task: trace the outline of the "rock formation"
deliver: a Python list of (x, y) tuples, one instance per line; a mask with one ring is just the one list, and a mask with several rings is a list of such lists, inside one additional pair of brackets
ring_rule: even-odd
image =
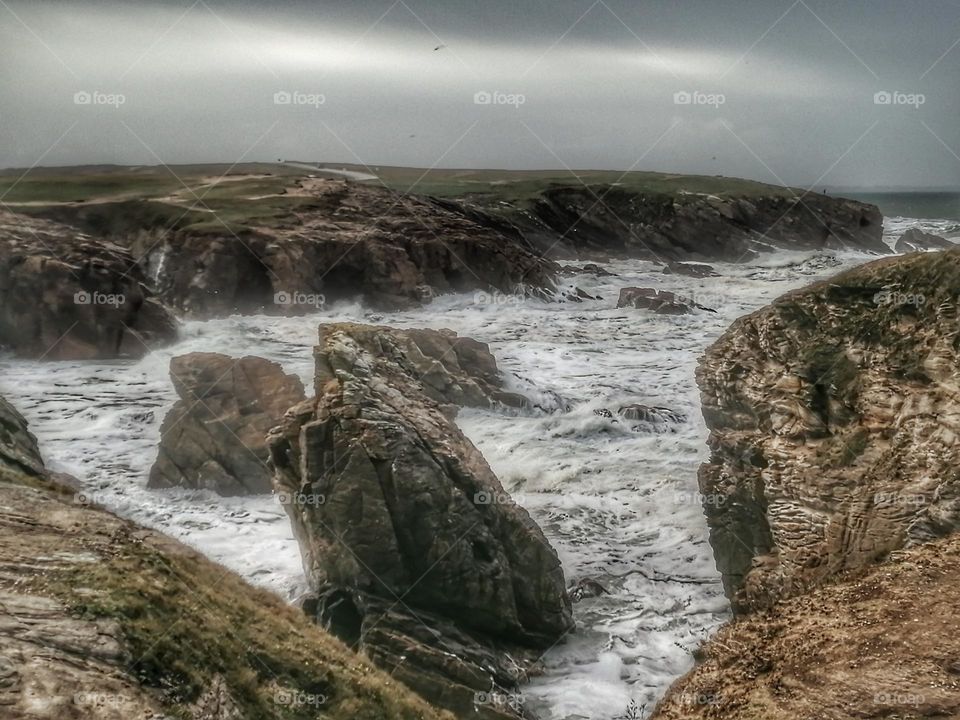
[(4, 398), (0, 396), (0, 463), (11, 470), (18, 470), (33, 475), (40, 475), (44, 470), (44, 465), (35, 437), (28, 431), (26, 421), (13, 406), (8, 403)]
[(176, 335), (176, 321), (145, 285), (142, 272), (128, 251), (116, 245), (84, 236), (69, 228), (52, 222), (0, 211), (0, 348), (10, 349), (19, 356), (54, 360), (141, 357), (152, 347), (172, 341)]
[(960, 536), (954, 536), (893, 554), (888, 562), (852, 576), (842, 576), (826, 586), (728, 624), (697, 652), (698, 666), (674, 684), (651, 715), (651, 720), (844, 720), (851, 718), (960, 718), (960, 610), (955, 602), (956, 582), (960, 574)]
[(321, 716), (335, 720), (453, 720), (451, 715), (434, 710), (395, 679), (379, 671), (270, 593), (252, 588), (235, 575), (180, 543), (77, 501), (73, 492), (44, 473), (33, 443), (15, 412), (2, 402), (0, 409), (4, 430), (0, 435), (0, 717), (40, 720), (121, 720), (176, 717), (186, 720), (303, 719)]
[(939, 236), (925, 232), (918, 227), (906, 230), (897, 241), (894, 248), (896, 253), (905, 253), (947, 249), (955, 247), (954, 243)]
[[(518, 717), (509, 704), (477, 703), (477, 695), (508, 696), (540, 653), (560, 640), (574, 626), (559, 559), (527, 512), (513, 503), (476, 448), (462, 434), (439, 403), (485, 398), (468, 390), (462, 357), (456, 349), (478, 350), (477, 344), (430, 331), (397, 332), (346, 324), (322, 327), (316, 352), (316, 397), (290, 410), (283, 426), (271, 432), (270, 444), (276, 489), (283, 496), (303, 553), (306, 572), (317, 597), (315, 611), (320, 621), (430, 700), (462, 717), (485, 719)], [(442, 346), (447, 359), (456, 354), (461, 369), (444, 367), (436, 353)], [(411, 359), (427, 346), (428, 363), (414, 366)], [(489, 360), (481, 361), (480, 370), (489, 377)]]
[(700, 480), (714, 551), (726, 588), (737, 610), (756, 609), (816, 586), (840, 572), (865, 567), (896, 550), (946, 535), (960, 527), (960, 402), (960, 372), (956, 357), (960, 249), (941, 253), (917, 254), (874, 262), (783, 297), (767, 307), (738, 321), (706, 352), (697, 371), (712, 456), (701, 468)]
[(698, 263), (674, 262), (669, 262), (664, 267), (662, 272), (665, 274), (673, 274), (696, 278), (715, 277), (719, 275), (711, 265)]
[(617, 304), (618, 308), (630, 307), (651, 310), (657, 314), (668, 315), (675, 315), (688, 314), (697, 309), (712, 312), (716, 311), (698, 304), (689, 299), (669, 291), (649, 288), (626, 287), (621, 289)]
[(176, 233), (167, 240), (157, 285), (164, 300), (192, 317), (255, 312), (302, 314), (337, 300), (361, 297), (372, 307), (390, 310), (415, 306), (438, 294), (476, 290), (547, 292), (553, 289), (555, 266), (532, 251), (519, 235), (509, 236), (504, 227), (480, 214), (460, 213), (441, 203), (372, 186), (342, 181), (315, 183), (315, 202), (293, 209), (281, 227), (262, 227), (238, 232)]
[(788, 191), (771, 188), (769, 194), (738, 197), (724, 197), (677, 193), (641, 193), (625, 188), (600, 185), (588, 186), (555, 186), (541, 192), (528, 209), (515, 218), (531, 241), (559, 256), (606, 256), (637, 257), (663, 261), (682, 260), (739, 262), (771, 249), (812, 250), (850, 248), (888, 255), (889, 249), (882, 240), (882, 215), (877, 207), (851, 200), (812, 194), (794, 197)]
[(192, 353), (171, 359), (170, 374), (179, 399), (163, 420), (158, 457), (151, 469), (148, 486), (153, 488), (180, 487), (209, 489), (223, 495), (269, 493), (272, 487), (271, 474), (267, 464), (266, 432), (279, 423), (287, 409), (305, 399), (304, 388), (298, 377), (285, 374), (279, 364), (257, 357), (234, 358), (218, 353)]

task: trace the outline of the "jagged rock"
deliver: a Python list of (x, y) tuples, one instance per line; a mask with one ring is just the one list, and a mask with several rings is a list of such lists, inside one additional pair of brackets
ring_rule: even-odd
[(642, 193), (621, 186), (554, 186), (539, 194), (528, 212), (536, 221), (523, 229), (530, 238), (556, 255), (580, 257), (593, 254), (634, 257), (660, 261), (690, 260), (740, 262), (776, 248), (795, 250), (856, 249), (881, 254), (891, 252), (882, 239), (883, 216), (875, 205), (810, 193), (798, 198), (771, 188), (769, 193), (737, 198), (678, 193)]
[(720, 276), (712, 266), (705, 264), (677, 262), (669, 262), (663, 269), (663, 274), (674, 274), (697, 278), (712, 277)]
[[(476, 407), (487, 408), (498, 404), (516, 408), (528, 407), (529, 401), (521, 395), (503, 390), (501, 376), (494, 357), (486, 344), (467, 337), (459, 337), (452, 330), (414, 329), (402, 330), (389, 327), (347, 323), (320, 326), (321, 345), (326, 334), (346, 333), (364, 350), (372, 355), (387, 358), (404, 370), (426, 396), (440, 404), (445, 413), (454, 418), (458, 407)], [(337, 367), (329, 368), (317, 364), (316, 389), (318, 395), (327, 381), (334, 378)]]
[(727, 624), (697, 652), (698, 666), (674, 684), (654, 710), (650, 720), (808, 720), (860, 718), (960, 718), (960, 678), (950, 670), (950, 659), (960, 657), (960, 611), (955, 600), (956, 579), (960, 576), (960, 534), (893, 555), (889, 561), (860, 573), (844, 575), (804, 596), (783, 601), (769, 610), (759, 611)]
[(285, 374), (279, 364), (257, 357), (234, 358), (218, 353), (192, 353), (171, 359), (170, 374), (179, 399), (163, 420), (158, 456), (150, 472), (148, 486), (153, 488), (182, 487), (208, 489), (223, 495), (237, 495), (270, 492), (272, 485), (265, 437), (268, 430), (279, 423), (287, 409), (304, 399), (304, 387), (297, 377)]
[(619, 407), (618, 414), (627, 420), (638, 421), (652, 425), (679, 424), (686, 421), (686, 416), (682, 413), (660, 406), (649, 406), (641, 404), (632, 404)]
[(135, 260), (126, 249), (105, 241), (92, 239), (58, 223), (0, 211), (0, 347), (9, 349), (19, 356), (54, 360), (141, 357), (153, 347), (171, 342), (176, 336), (176, 322), (168, 310), (153, 297)]
[(316, 352), (316, 397), (290, 410), (282, 426), (271, 431), (270, 447), (276, 490), (290, 499), (286, 506), (302, 550), (307, 577), (318, 598), (318, 618), (341, 637), (363, 649), (383, 667), (395, 671), (429, 700), (463, 717), (492, 718), (517, 717), (516, 713), (500, 704), (476, 703), (476, 693), (511, 691), (540, 652), (560, 640), (574, 626), (558, 557), (527, 512), (513, 503), (480, 454), (433, 398), (450, 401), (449, 390), (427, 389), (409, 363), (411, 346), (397, 332), (346, 324), (322, 327)]
[(0, 396), (0, 463), (12, 469), (17, 469), (35, 475), (41, 474), (44, 470), (44, 464), (35, 438), (28, 430), (26, 421), (13, 406), (8, 403), (4, 398)]
[(643, 288), (630, 287), (621, 289), (617, 304), (617, 308), (631, 307), (651, 310), (657, 314), (672, 315), (689, 314), (696, 309), (714, 312), (716, 311), (700, 305), (689, 299), (668, 291), (651, 288)]
[(726, 590), (737, 610), (755, 609), (814, 587), (844, 570), (862, 568), (896, 550), (951, 533), (960, 527), (960, 403), (960, 371), (956, 362), (957, 289), (960, 285), (960, 249), (939, 253), (914, 254), (871, 263), (783, 297), (762, 310), (739, 320), (704, 354), (697, 372), (712, 456), (700, 469), (700, 491), (717, 501), (705, 504), (712, 544)]
[(955, 247), (954, 243), (936, 235), (924, 232), (921, 228), (910, 228), (902, 234), (895, 244), (895, 252), (900, 253), (905, 253), (947, 249)]
[(616, 275), (600, 265), (595, 263), (587, 263), (582, 266), (570, 265), (560, 267), (560, 273), (564, 275), (571, 276), (586, 274), (592, 275), (596, 277), (615, 277)]
[(361, 297), (374, 308), (392, 310), (417, 306), (437, 294), (491, 289), (510, 294), (518, 290), (545, 294), (553, 289), (556, 267), (524, 244), (522, 236), (510, 236), (510, 229), (481, 212), (469, 212), (459, 206), (356, 183), (335, 180), (315, 183), (315, 202), (293, 208), (282, 226), (215, 234), (176, 233), (167, 240), (157, 283), (164, 300), (193, 318), (235, 313), (304, 314), (333, 301)]
[(0, 718), (43, 720), (117, 720), (179, 718), (186, 720), (284, 719), (320, 715), (331, 720), (453, 720), (449, 714), (436, 711), (390, 675), (380, 672), (271, 593), (255, 589), (227, 570), (180, 543), (73, 499), (73, 489), (60, 486), (52, 477), (0, 462)]
[(571, 599), (575, 603), (587, 598), (593, 598), (610, 593), (602, 584), (595, 580), (591, 579), (581, 579), (568, 589), (568, 593)]

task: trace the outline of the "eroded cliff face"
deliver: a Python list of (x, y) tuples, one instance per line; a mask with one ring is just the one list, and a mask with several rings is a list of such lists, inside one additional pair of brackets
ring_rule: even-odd
[(897, 550), (950, 534), (960, 527), (960, 390), (958, 299), (960, 292), (960, 250), (880, 260), (783, 297), (767, 307), (740, 320), (706, 352), (697, 371), (712, 455), (700, 470), (700, 485), (718, 567), (735, 610), (753, 610), (817, 586), (843, 571), (861, 569)]
[(557, 255), (605, 255), (646, 258), (654, 260), (694, 260), (739, 262), (771, 249), (809, 250), (850, 248), (888, 255), (889, 249), (882, 241), (882, 215), (876, 206), (855, 201), (808, 193), (798, 200), (786, 192), (746, 197), (723, 197), (684, 193), (641, 193), (610, 186), (554, 187), (543, 192), (531, 206), (529, 216), (537, 222), (525, 233)]

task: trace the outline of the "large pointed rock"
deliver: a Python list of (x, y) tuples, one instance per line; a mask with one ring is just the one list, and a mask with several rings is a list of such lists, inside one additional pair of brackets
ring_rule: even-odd
[(437, 386), (422, 381), (392, 349), (404, 344), (390, 330), (348, 325), (323, 326), (316, 354), (317, 396), (290, 410), (283, 426), (271, 432), (270, 445), (276, 488), (286, 506), (302, 548), (307, 576), (317, 595), (317, 616), (343, 638), (361, 647), (383, 667), (389, 667), (425, 697), (462, 715), (480, 718), (516, 717), (509, 703), (477, 703), (477, 694), (497, 688), (508, 694), (536, 658), (573, 628), (571, 609), (558, 557), (526, 510), (514, 504), (475, 446), (463, 435), (434, 397)]

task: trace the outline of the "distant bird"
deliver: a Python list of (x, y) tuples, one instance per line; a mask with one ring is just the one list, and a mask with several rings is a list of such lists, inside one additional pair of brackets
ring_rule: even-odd
[(432, 50), (437, 51), (438, 51), (447, 47), (447, 45), (446, 44), (442, 44), (437, 46)]

